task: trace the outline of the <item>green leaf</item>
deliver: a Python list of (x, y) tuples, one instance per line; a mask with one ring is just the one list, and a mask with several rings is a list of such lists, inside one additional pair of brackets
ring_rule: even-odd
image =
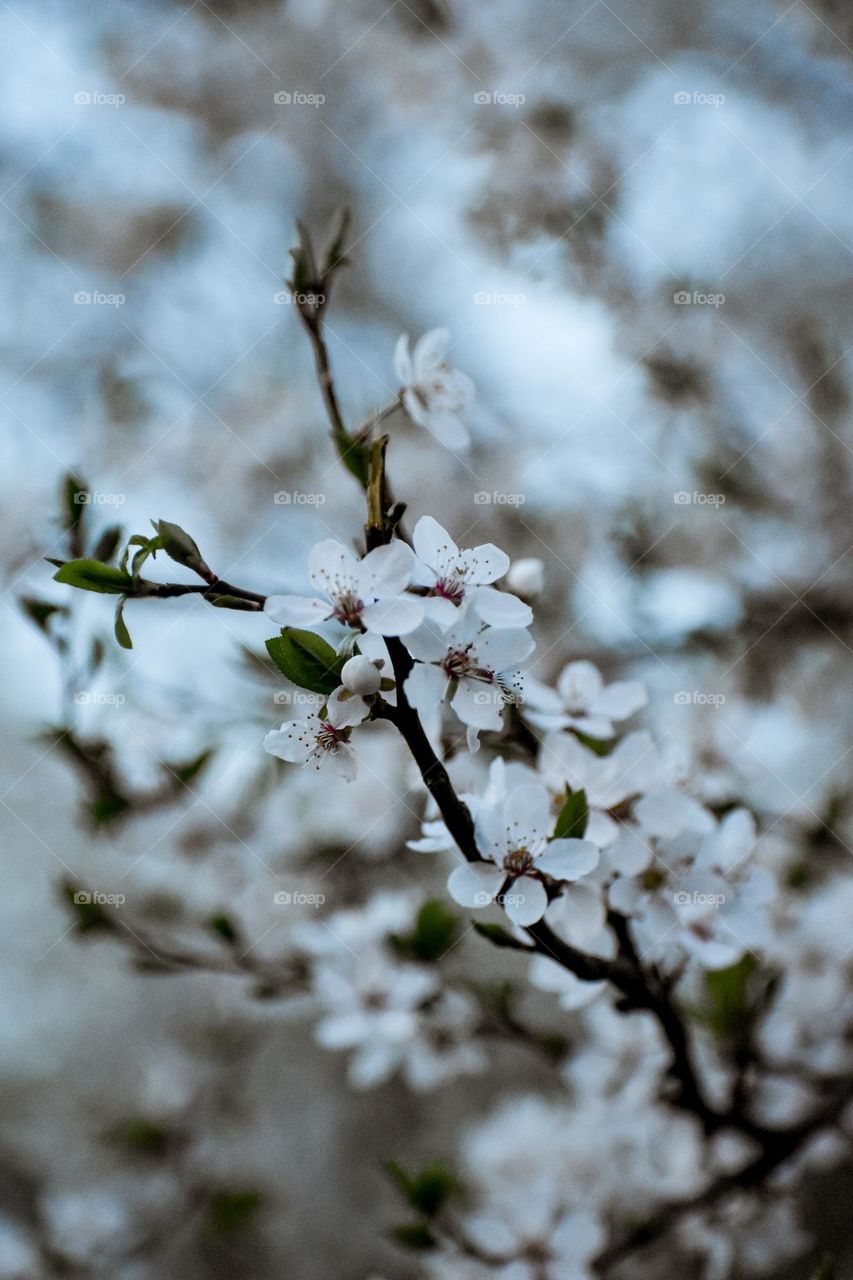
[(425, 1223), (411, 1223), (399, 1224), (392, 1228), (389, 1234), (392, 1240), (403, 1247), (420, 1251), (434, 1249), (437, 1244), (436, 1238)]
[(572, 731), (579, 742), (586, 747), (594, 754), (599, 757), (604, 757), (610, 754), (616, 744), (616, 739), (608, 740), (596, 739), (574, 728)]
[(50, 620), (56, 615), (67, 616), (69, 611), (66, 606), (58, 605), (32, 597), (20, 597), (18, 603), (23, 611), (33, 624), (46, 634), (48, 633)]
[(749, 1014), (749, 983), (757, 967), (755, 959), (747, 953), (736, 964), (724, 969), (705, 971), (704, 982), (707, 1001), (704, 1017), (711, 1030), (721, 1038), (736, 1038), (743, 1029)]
[(82, 523), (91, 491), (86, 483), (73, 473), (69, 472), (62, 478), (60, 495), (62, 524), (65, 529), (70, 532)]
[(114, 632), (117, 641), (122, 648), (129, 650), (133, 648), (131, 637), (123, 617), (123, 609), (127, 597), (122, 595), (117, 602), (114, 623)]
[(131, 1154), (155, 1158), (162, 1158), (168, 1155), (173, 1144), (174, 1135), (165, 1128), (144, 1116), (132, 1116), (120, 1122), (104, 1133), (103, 1140), (109, 1145)]
[(115, 928), (114, 922), (102, 905), (92, 900), (92, 895), (87, 891), (80, 890), (75, 883), (65, 880), (62, 885), (63, 894), (74, 913), (74, 928), (81, 934), (98, 931), (107, 932)]
[(586, 794), (583, 789), (573, 792), (567, 786), (566, 791), (566, 799), (559, 814), (552, 839), (576, 838), (580, 839), (584, 837), (586, 831), (589, 815), (589, 807)]
[(473, 928), (479, 935), (485, 938), (497, 947), (517, 949), (523, 949), (523, 944), (520, 943), (499, 924), (472, 921)]
[(152, 522), (162, 544), (162, 548), (170, 558), (176, 562), (192, 569), (206, 566), (199, 549), (193, 538), (178, 525), (161, 519), (156, 522)]
[(54, 576), (54, 580), (81, 589), (100, 593), (122, 595), (133, 588), (132, 580), (118, 568), (103, 564), (93, 559), (82, 558), (66, 562)]
[(185, 786), (200, 774), (215, 754), (214, 748), (208, 747), (196, 756), (182, 762), (166, 764), (165, 768), (177, 786)]
[(121, 568), (126, 571), (129, 551), (131, 546), (138, 546), (139, 550), (135, 552), (131, 566), (131, 574), (135, 583), (138, 581), (143, 565), (150, 556), (156, 557), (156, 551), (163, 549), (163, 540), (159, 535), (151, 538), (136, 534), (132, 536), (128, 541), (127, 547), (121, 561)]
[(288, 628), (279, 636), (266, 640), (266, 647), (270, 657), (280, 671), (295, 685), (325, 695), (331, 694), (341, 683), (340, 675), (344, 662), (324, 639), (310, 631)]
[(210, 919), (209, 923), (210, 929), (229, 945), (233, 946), (237, 944), (239, 940), (239, 933), (229, 917), (223, 914), (218, 914)]
[(122, 529), (121, 525), (112, 525), (103, 531), (93, 549), (92, 558), (105, 563), (110, 561), (115, 554), (121, 541)]
[(405, 935), (391, 935), (391, 942), (400, 954), (422, 962), (435, 962), (447, 952), (459, 936), (460, 920), (440, 899), (433, 899), (424, 903), (419, 911), (412, 931)]
[(348, 260), (344, 255), (344, 251), (348, 234), (351, 217), (351, 210), (347, 207), (342, 207), (336, 213), (331, 220), (328, 230), (328, 245), (324, 256), (323, 275), (324, 279), (336, 270), (348, 264)]
[(248, 1227), (263, 1204), (263, 1198), (260, 1192), (252, 1190), (224, 1191), (215, 1193), (211, 1198), (208, 1207), (208, 1229), (216, 1235), (231, 1235)]
[(318, 287), (319, 279), (311, 239), (308, 231), (303, 222), (297, 220), (296, 225), (299, 238), (299, 243), (298, 247), (291, 248), (290, 253), (293, 259), (293, 267), (291, 284), (294, 292), (305, 293), (313, 292)]

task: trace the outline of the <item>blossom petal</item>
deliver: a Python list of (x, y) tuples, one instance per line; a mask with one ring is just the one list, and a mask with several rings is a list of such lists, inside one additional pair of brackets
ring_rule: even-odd
[(419, 598), (403, 595), (382, 597), (363, 609), (361, 615), (361, 620), (368, 631), (387, 636), (399, 636), (406, 635), (415, 630), (423, 620), (424, 614), (423, 603)]
[(488, 586), (480, 586), (466, 593), (482, 620), (494, 627), (503, 628), (525, 628), (530, 626), (533, 621), (533, 611), (529, 606), (515, 596)]
[(432, 516), (426, 515), (419, 519), (413, 531), (413, 542), (415, 553), (418, 558), (441, 575), (454, 566), (459, 556), (459, 549), (449, 534)]
[(532, 653), (536, 643), (526, 630), (519, 629), (490, 628), (476, 642), (477, 653), (484, 665), (496, 672), (515, 667)]
[(341, 543), (333, 539), (326, 539), (315, 545), (309, 556), (309, 575), (312, 585), (334, 601), (344, 592), (356, 592), (360, 578), (360, 565), (354, 554)]
[(415, 345), (413, 355), (415, 379), (419, 380), (426, 375), (432, 372), (444, 361), (450, 342), (450, 331), (446, 328), (440, 327), (431, 330), (424, 334)]
[(543, 917), (548, 905), (547, 891), (539, 881), (527, 876), (523, 876), (513, 882), (510, 888), (504, 896), (503, 905), (507, 916), (515, 923), (521, 926), (525, 926), (535, 923)]
[(459, 607), (447, 598), (438, 596), (425, 597), (422, 602), (425, 617), (429, 619), (442, 629), (445, 630), (454, 625), (458, 618)]
[(365, 587), (375, 584), (383, 589), (382, 593), (397, 594), (405, 589), (411, 582), (415, 566), (415, 557), (410, 547), (399, 539), (388, 544), (377, 547), (367, 554), (359, 565)]
[(466, 577), (472, 584), (485, 585), (495, 582), (506, 574), (510, 566), (510, 558), (506, 553), (490, 542), (462, 552), (460, 559)]
[(308, 597), (293, 595), (273, 595), (266, 598), (264, 606), (264, 613), (279, 626), (291, 626), (301, 628), (310, 627), (328, 618), (333, 610), (328, 602), (315, 597)]
[(407, 334), (401, 334), (396, 344), (394, 354), (394, 367), (396, 375), (402, 386), (409, 386), (414, 379), (413, 367), (409, 347), (409, 338)]
[(603, 678), (594, 664), (586, 660), (571, 662), (564, 668), (557, 681), (557, 688), (565, 707), (572, 711), (583, 711), (588, 709), (592, 702), (600, 693), (603, 687)]
[(344, 697), (346, 690), (341, 686), (328, 698), (325, 718), (336, 728), (352, 727), (362, 723), (368, 714), (368, 706), (361, 697), (355, 696)]
[(502, 816), (506, 832), (507, 848), (514, 849), (525, 847), (534, 848), (545, 841), (553, 826), (550, 798), (545, 787), (537, 783), (516, 786), (508, 795), (502, 807)]
[(453, 900), (463, 907), (472, 908), (484, 907), (491, 904), (500, 889), (506, 875), (501, 868), (485, 863), (467, 863), (454, 869), (449, 876), (447, 884), (448, 891)]
[(502, 723), (502, 712), (505, 702), (503, 694), (498, 686), (465, 678), (460, 680), (457, 688), (451, 699), (451, 707), (464, 724), (486, 730), (499, 730)]
[(558, 880), (575, 880), (595, 869), (599, 860), (599, 849), (589, 841), (580, 839), (567, 838), (553, 840), (542, 855), (536, 859), (536, 869)]
[(292, 721), (284, 723), (279, 730), (273, 730), (266, 734), (263, 745), (266, 752), (291, 763), (303, 763), (308, 759), (316, 744), (316, 730), (319, 726), (319, 720), (314, 726), (308, 721)]
[(619, 681), (609, 685), (592, 699), (587, 708), (591, 714), (618, 720), (625, 719), (646, 705), (648, 701), (648, 695), (644, 684), (639, 681)]
[(329, 754), (334, 771), (348, 782), (354, 781), (357, 776), (357, 758), (353, 749), (349, 745), (342, 743)]

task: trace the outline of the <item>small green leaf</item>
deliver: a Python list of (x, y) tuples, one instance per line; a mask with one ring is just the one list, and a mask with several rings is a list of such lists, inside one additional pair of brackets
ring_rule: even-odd
[(736, 1038), (743, 1029), (749, 1014), (749, 984), (757, 966), (754, 958), (747, 953), (737, 963), (724, 969), (705, 971), (704, 978), (707, 1006), (704, 1017), (711, 1030), (718, 1036), (725, 1039)]
[(161, 519), (156, 522), (152, 522), (162, 544), (162, 548), (170, 558), (176, 562), (192, 569), (206, 566), (199, 549), (193, 538), (178, 525)]
[(571, 730), (580, 743), (585, 746), (595, 755), (601, 757), (605, 757), (611, 753), (616, 743), (616, 739), (610, 740), (597, 739), (586, 734), (576, 729)]
[(221, 938), (229, 945), (233, 946), (237, 944), (239, 940), (239, 935), (238, 931), (229, 917), (223, 914), (218, 914), (210, 919), (209, 923), (210, 929)]
[(116, 640), (122, 648), (129, 650), (133, 648), (131, 637), (123, 617), (123, 609), (127, 597), (122, 595), (117, 602), (114, 623), (114, 629)]
[(260, 1192), (253, 1190), (221, 1191), (212, 1196), (208, 1206), (208, 1229), (215, 1235), (231, 1235), (249, 1227), (263, 1203), (263, 1198)]
[(173, 1144), (173, 1135), (166, 1129), (144, 1116), (132, 1116), (120, 1122), (104, 1133), (103, 1140), (109, 1145), (133, 1155), (139, 1155), (154, 1158), (163, 1158), (168, 1154)]
[(73, 473), (69, 472), (62, 478), (60, 495), (62, 523), (64, 528), (70, 532), (82, 523), (90, 495), (90, 491), (86, 483)]
[(439, 899), (433, 899), (424, 903), (418, 912), (414, 927), (410, 933), (403, 935), (391, 935), (391, 942), (400, 954), (422, 962), (435, 962), (447, 952), (459, 936), (460, 919)]
[(567, 786), (566, 793), (566, 798), (557, 820), (552, 839), (576, 838), (580, 839), (584, 837), (586, 831), (589, 815), (589, 807), (586, 794), (583, 789), (573, 792)]
[(281, 672), (295, 685), (325, 695), (331, 694), (341, 683), (340, 675), (344, 662), (330, 645), (321, 637), (309, 631), (287, 628), (279, 636), (266, 640), (266, 647), (270, 657)]
[(109, 562), (115, 554), (121, 541), (122, 529), (120, 525), (113, 525), (104, 530), (100, 536), (92, 552), (92, 558), (105, 563)]
[(437, 1240), (426, 1223), (415, 1222), (396, 1225), (389, 1233), (392, 1240), (401, 1246), (409, 1249), (423, 1251), (435, 1248), (437, 1244)]
[(69, 611), (66, 606), (58, 605), (32, 597), (19, 597), (19, 604), (21, 608), (33, 624), (46, 634), (49, 629), (50, 620), (56, 615), (67, 616)]
[(472, 921), (473, 928), (479, 935), (485, 938), (497, 947), (517, 949), (523, 948), (523, 944), (518, 941), (502, 926), (498, 924)]
[(348, 259), (344, 257), (344, 251), (348, 234), (351, 215), (349, 207), (342, 207), (336, 213), (331, 220), (328, 230), (328, 245), (324, 256), (323, 275), (324, 279), (336, 270), (348, 264)]
[(177, 787), (187, 785), (200, 774), (215, 754), (214, 748), (205, 748), (202, 752), (186, 761), (176, 763), (166, 764), (165, 768)]
[(310, 293), (317, 289), (319, 279), (311, 240), (307, 227), (297, 219), (296, 226), (299, 238), (299, 246), (291, 249), (290, 253), (293, 259), (293, 265), (291, 285), (295, 293)]
[(54, 580), (81, 589), (100, 593), (121, 595), (132, 589), (133, 584), (128, 575), (117, 568), (104, 564), (92, 559), (83, 558), (66, 562), (54, 576)]
[(77, 885), (70, 881), (65, 881), (62, 885), (62, 891), (74, 914), (74, 928), (81, 934), (98, 931), (106, 932), (115, 929), (115, 923), (102, 905), (93, 900), (91, 893), (79, 889)]

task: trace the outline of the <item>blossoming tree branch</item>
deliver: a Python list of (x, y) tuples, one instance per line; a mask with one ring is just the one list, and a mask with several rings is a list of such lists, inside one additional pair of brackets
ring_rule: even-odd
[[(166, 519), (133, 536), (118, 559), (82, 555), (57, 563), (57, 582), (116, 597), (115, 636), (121, 647), (132, 648), (127, 602), (197, 595), (213, 607), (256, 613), (277, 629), (265, 642), (269, 658), (288, 680), (316, 699), (312, 711), (267, 732), (263, 749), (290, 764), (356, 778), (362, 734), (393, 731), (402, 737), (419, 771), (426, 795), (421, 838), (410, 843), (416, 854), (454, 856), (446, 893), (465, 911), (493, 913), (474, 927), (489, 944), (518, 954), (534, 987), (555, 994), (564, 1010), (587, 1010), (602, 1001), (621, 1018), (645, 1012), (666, 1051), (656, 1059), (647, 1097), (690, 1119), (706, 1144), (736, 1138), (741, 1157), (723, 1171), (711, 1161), (698, 1188), (683, 1196), (676, 1185), (633, 1228), (590, 1201), (566, 1202), (549, 1191), (542, 1221), (511, 1206), (486, 1240), (455, 1205), (447, 1176), (393, 1174), (417, 1218), (399, 1233), (400, 1241), (464, 1266), (517, 1267), (506, 1275), (557, 1280), (599, 1273), (745, 1189), (760, 1188), (819, 1134), (836, 1130), (851, 1096), (849, 1079), (802, 1063), (774, 1064), (751, 1037), (775, 993), (754, 968), (770, 941), (775, 876), (753, 858), (757, 836), (752, 815), (741, 807), (716, 815), (689, 795), (672, 775), (650, 733), (618, 729), (646, 704), (646, 692), (636, 680), (607, 683), (589, 661), (570, 661), (551, 688), (525, 671), (535, 647), (533, 602), (541, 589), (541, 566), (517, 561), (491, 543), (466, 548), (430, 514), (422, 515), (408, 532), (385, 465), (390, 438), (379, 427), (396, 412), (405, 413), (430, 442), (460, 450), (470, 442), (465, 417), (474, 386), (448, 359), (449, 334), (435, 329), (413, 345), (402, 336), (393, 357), (399, 388), (396, 400), (353, 431), (343, 419), (324, 328), (336, 275), (346, 263), (347, 217), (340, 217), (322, 250), (302, 227), (289, 285), (311, 345), (333, 445), (342, 465), (365, 493), (366, 517), (358, 550), (326, 538), (307, 557), (311, 595), (261, 594), (218, 577), (189, 533)], [(340, 1011), (353, 992), (339, 969), (324, 978), (327, 1017), (319, 1032), (325, 1044), (354, 1051), (354, 1082), (372, 1084), (400, 1067), (416, 1085), (481, 1068), (464, 1008), (414, 964), (392, 973), (379, 947), (352, 1010)], [(697, 1045), (689, 1006), (703, 974), (723, 1007), (727, 999), (752, 1020), (733, 1053), (711, 1064)], [(388, 941), (405, 923), (390, 899), (367, 907), (359, 924), (345, 913), (334, 919), (336, 934)], [(446, 725), (458, 726), (455, 748), (489, 756), (487, 783), (478, 793), (460, 792), (452, 779), (454, 757), (443, 748)], [(789, 1123), (768, 1118), (762, 1099), (768, 1074), (793, 1073), (803, 1096)], [(153, 580), (146, 573), (161, 554), (195, 573), (198, 584)], [(441, 1051), (421, 1031), (430, 1017), (443, 1034)], [(326, 955), (316, 933), (305, 948)]]

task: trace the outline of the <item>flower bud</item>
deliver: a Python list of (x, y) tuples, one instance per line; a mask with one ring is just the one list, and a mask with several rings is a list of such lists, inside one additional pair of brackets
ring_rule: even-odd
[(344, 687), (354, 693), (362, 696), (374, 694), (379, 691), (381, 680), (381, 674), (377, 665), (366, 656), (358, 654), (348, 660), (344, 665), (341, 672), (341, 679)]
[(543, 562), (537, 558), (523, 558), (512, 562), (506, 576), (506, 585), (510, 591), (524, 598), (531, 598), (540, 594), (544, 585), (544, 569)]

